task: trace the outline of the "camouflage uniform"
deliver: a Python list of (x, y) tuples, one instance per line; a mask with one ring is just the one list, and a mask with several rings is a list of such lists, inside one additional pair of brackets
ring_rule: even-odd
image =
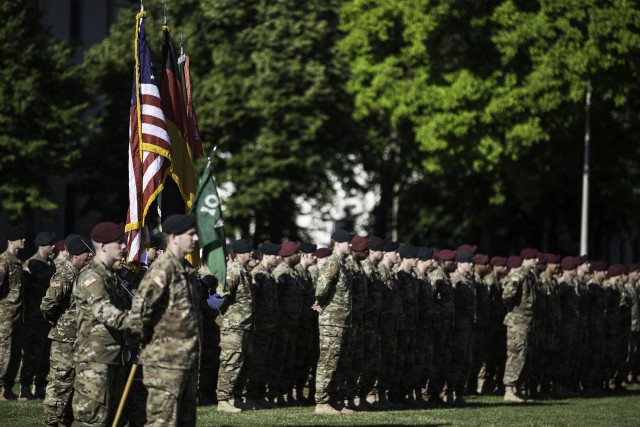
[(571, 374), (575, 364), (578, 333), (578, 329), (580, 324), (579, 301), (578, 291), (574, 282), (560, 278), (558, 282), (558, 289), (561, 312), (561, 324), (559, 338), (559, 342), (557, 372), (557, 378), (560, 385), (566, 387), (570, 385), (571, 381)]
[(479, 374), (480, 382), (479, 387), (484, 394), (491, 393), (495, 391), (502, 392), (503, 384), (504, 369), (506, 362), (507, 349), (506, 336), (506, 325), (504, 325), (504, 321), (506, 314), (506, 308), (502, 299), (503, 289), (503, 279), (492, 273), (485, 276), (484, 281), (489, 289), (491, 310), (490, 324), (487, 341), (491, 344), (487, 350), (484, 366)]
[(529, 375), (528, 390), (534, 397), (538, 397), (538, 386), (542, 384), (545, 354), (544, 356), (544, 347), (546, 314), (546, 294), (540, 276), (539, 272), (535, 267), (531, 269), (536, 279), (533, 290), (535, 303), (533, 317), (533, 326), (529, 350), (531, 354), (531, 365), (528, 371)]
[(532, 354), (530, 349), (536, 293), (535, 294), (536, 278), (534, 273), (523, 268), (512, 269), (505, 281), (505, 285), (502, 297), (508, 312), (503, 322), (507, 327), (507, 360), (505, 366), (504, 385), (510, 387), (516, 387), (524, 384), (528, 374), (527, 370), (530, 363), (530, 358)]
[[(199, 405), (204, 405), (216, 402), (216, 395), (217, 377), (219, 369), (220, 351), (220, 330), (215, 321), (219, 314), (218, 310), (214, 309), (203, 303), (202, 308), (203, 331), (199, 378), (198, 383), (198, 401)], [(216, 281), (204, 264), (200, 269), (201, 277), (201, 293), (204, 300), (218, 292), (216, 288), (209, 285), (209, 281)]]
[(23, 351), (23, 362), (20, 377), (21, 386), (31, 389), (32, 384), (35, 384), (37, 392), (43, 391), (47, 383), (46, 377), (49, 371), (49, 359), (50, 343), (47, 337), (52, 326), (45, 319), (40, 309), (40, 304), (49, 286), (50, 279), (56, 271), (53, 261), (44, 258), (37, 252), (24, 264), (25, 270), (25, 287), (24, 302), (25, 336)]
[(346, 397), (353, 400), (358, 393), (357, 387), (359, 379), (363, 369), (364, 343), (363, 331), (365, 316), (365, 304), (367, 297), (367, 277), (360, 263), (354, 260), (351, 255), (346, 258), (346, 266), (352, 277), (352, 297), (351, 324), (348, 332), (349, 352), (345, 357), (347, 366), (345, 366), (349, 373), (347, 380), (348, 388)]
[(340, 393), (344, 391), (348, 372), (345, 371), (343, 358), (345, 354), (348, 329), (351, 322), (352, 298), (352, 278), (343, 261), (337, 254), (333, 254), (325, 259), (325, 263), (320, 271), (315, 294), (316, 300), (322, 311), (319, 317), (319, 341), (320, 351), (316, 375), (316, 404), (334, 403), (338, 401)]
[(415, 388), (414, 366), (415, 360), (416, 334), (418, 319), (418, 295), (419, 287), (416, 275), (412, 269), (407, 269), (403, 263), (396, 274), (398, 288), (402, 309), (402, 322), (399, 322), (397, 328), (398, 344), (396, 356), (396, 373), (392, 388), (392, 393), (396, 398), (400, 398), (406, 395)]
[(606, 317), (605, 318), (605, 337), (604, 360), (601, 380), (606, 384), (615, 379), (616, 372), (619, 362), (618, 358), (619, 344), (620, 314), (621, 295), (616, 285), (610, 283), (605, 286)]
[(638, 351), (638, 346), (640, 335), (640, 297), (637, 291), (637, 283), (633, 281), (629, 281), (625, 286), (631, 298), (632, 303), (631, 314), (631, 321), (629, 343), (628, 368), (633, 379), (632, 381), (635, 381), (638, 374), (638, 358), (640, 354)]
[(466, 378), (466, 374), (470, 373), (471, 357), (471, 339), (476, 308), (476, 286), (472, 277), (465, 277), (455, 270), (450, 276), (451, 285), (453, 289), (454, 299), (454, 314), (455, 312), (453, 334), (451, 340), (451, 361), (448, 374), (447, 387), (447, 393), (456, 392), (456, 398), (463, 397)]
[(276, 378), (271, 375), (272, 358), (275, 348), (279, 323), (279, 315), (277, 287), (273, 276), (269, 270), (260, 263), (250, 273), (254, 289), (255, 323), (255, 329), (253, 341), (253, 358), (247, 385), (247, 397), (253, 399), (266, 397), (267, 390), (269, 390), (269, 397), (276, 397), (277, 392), (273, 389)]
[(185, 260), (177, 258), (168, 250), (152, 264), (144, 277), (132, 302), (131, 320), (132, 330), (141, 339), (140, 364), (144, 366), (144, 384), (148, 391), (146, 411), (148, 425), (165, 425), (196, 426), (196, 414), (198, 378), (198, 368), (202, 344), (202, 303), (200, 286), (195, 272)]
[(74, 284), (73, 295), (76, 302), (78, 332), (75, 345), (74, 359), (76, 372), (72, 402), (75, 425), (111, 425), (125, 382), (124, 368), (127, 357), (128, 332), (130, 320), (129, 313), (123, 309), (129, 303), (123, 290), (119, 287), (115, 273), (111, 270), (98, 258), (94, 258), (88, 266), (83, 268)]
[(430, 272), (428, 276), (433, 287), (434, 299), (434, 322), (433, 326), (434, 330), (433, 341), (433, 373), (432, 378), (429, 384), (429, 394), (434, 397), (440, 394), (443, 390), (449, 372), (451, 360), (451, 340), (453, 332), (454, 322), (454, 294), (448, 274), (440, 267), (438, 267)]
[(380, 372), (377, 386), (379, 395), (383, 396), (390, 390), (393, 379), (396, 375), (395, 368), (395, 363), (397, 351), (397, 334), (396, 329), (401, 317), (402, 311), (399, 294), (397, 281), (394, 274), (382, 263), (378, 267), (378, 271), (383, 287), (383, 303), (380, 318), (380, 343), (381, 348), (380, 365)]
[(559, 336), (561, 317), (561, 312), (558, 291), (558, 284), (556, 279), (545, 271), (540, 274), (540, 280), (543, 289), (545, 304), (543, 328), (543, 334), (544, 338), (542, 342), (543, 347), (541, 365), (540, 380), (543, 386), (543, 391), (548, 391), (552, 385), (556, 382)]
[(417, 393), (421, 393), (421, 389), (426, 388), (433, 369), (432, 365), (433, 359), (433, 323), (434, 309), (433, 290), (428, 278), (417, 269), (415, 270), (418, 281), (418, 289), (417, 304), (418, 310), (417, 317), (416, 342), (413, 382), (412, 386)]
[(588, 351), (589, 345), (589, 302), (590, 300), (586, 284), (580, 276), (576, 275), (573, 279), (578, 296), (579, 320), (576, 341), (576, 359), (572, 375), (572, 384), (575, 388), (579, 388), (580, 383), (586, 382), (586, 373), (589, 361), (588, 359), (589, 355)]
[(302, 292), (302, 304), (298, 334), (298, 338), (296, 342), (295, 371), (295, 384), (298, 399), (302, 395), (304, 387), (309, 387), (309, 396), (313, 396), (315, 392), (315, 366), (317, 362), (317, 356), (314, 345), (317, 335), (318, 326), (317, 323), (318, 316), (316, 311), (311, 308), (315, 302), (315, 292), (313, 280), (309, 270), (305, 270), (302, 264), (298, 264), (295, 268), (299, 275)]
[(7, 250), (0, 255), (0, 392), (5, 394), (13, 388), (20, 364), (23, 338), (23, 295), (24, 287), (22, 263), (15, 255)]
[(620, 296), (620, 322), (618, 344), (618, 351), (617, 358), (618, 362), (616, 371), (615, 382), (617, 386), (621, 385), (623, 381), (626, 381), (629, 367), (627, 361), (628, 356), (629, 340), (631, 329), (632, 305), (632, 298), (628, 290), (622, 282), (617, 285)]
[(251, 365), (253, 343), (254, 317), (254, 297), (249, 275), (245, 267), (235, 260), (228, 268), (225, 286), (220, 295), (224, 297), (224, 301), (220, 308), (220, 316), (217, 321), (221, 327), (220, 334), (220, 369), (218, 377), (218, 401), (228, 401), (234, 396), (239, 396), (243, 393), (238, 380), (239, 375), (243, 378)]
[(367, 395), (372, 392), (379, 375), (381, 366), (380, 318), (382, 310), (384, 284), (382, 282), (376, 267), (370, 259), (366, 258), (362, 263), (362, 268), (366, 278), (367, 288), (365, 306), (365, 311), (363, 329), (363, 339), (364, 343), (363, 352), (364, 356), (362, 370), (362, 374), (359, 381), (358, 392), (360, 398), (366, 398)]
[(589, 316), (588, 320), (589, 328), (589, 340), (588, 351), (589, 361), (583, 386), (589, 390), (598, 387), (600, 382), (601, 368), (603, 361), (603, 354), (605, 342), (604, 336), (605, 332), (606, 305), (605, 290), (602, 285), (592, 278), (587, 284), (588, 294), (590, 299), (589, 304)]
[(294, 370), (296, 343), (299, 325), (300, 314), (302, 307), (302, 287), (297, 271), (288, 266), (286, 262), (282, 262), (273, 271), (274, 278), (277, 284), (279, 305), (280, 323), (272, 365), (272, 377), (276, 390), (280, 394), (286, 394), (291, 392), (294, 381)]
[(488, 333), (491, 323), (491, 312), (490, 289), (483, 279), (483, 278), (476, 274), (474, 279), (476, 299), (476, 310), (473, 327), (471, 346), (472, 364), (470, 373), (467, 380), (467, 388), (468, 392), (476, 393), (478, 383), (478, 376), (486, 358)]
[(44, 416), (45, 424), (49, 426), (70, 425), (73, 420), (73, 415), (71, 405), (75, 372), (73, 361), (73, 347), (77, 333), (77, 313), (75, 300), (72, 294), (74, 282), (78, 276), (79, 272), (70, 261), (65, 261), (51, 279), (50, 284), (42, 301), (40, 308), (46, 320), (54, 324), (47, 337), (51, 339), (50, 368), (44, 403)]

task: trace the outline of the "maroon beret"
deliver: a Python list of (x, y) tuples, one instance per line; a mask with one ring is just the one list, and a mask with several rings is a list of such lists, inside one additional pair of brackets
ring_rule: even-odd
[(585, 255), (581, 255), (576, 257), (576, 261), (578, 266), (583, 264), (587, 262), (588, 262), (588, 257)]
[(121, 223), (117, 224), (110, 222), (101, 222), (96, 225), (92, 230), (90, 236), (92, 240), (98, 243), (108, 243), (116, 241), (120, 239), (124, 234), (124, 225)]
[(315, 253), (317, 258), (320, 259), (325, 258), (332, 254), (332, 249), (323, 247), (324, 248), (318, 248)]
[(56, 241), (54, 246), (57, 251), (59, 252), (65, 250), (65, 241), (61, 239)]
[(449, 261), (454, 260), (454, 259), (456, 255), (456, 251), (448, 249), (442, 249), (437, 251), (436, 251), (434, 255), (434, 259), (444, 261)]
[(545, 254), (546, 262), (549, 264), (558, 264), (560, 261), (560, 256), (556, 254), (548, 253)]
[(607, 272), (607, 276), (609, 277), (613, 277), (618, 276), (624, 274), (626, 269), (624, 265), (620, 264), (613, 264), (608, 267)]
[(475, 254), (477, 249), (477, 245), (463, 244), (456, 250), (459, 251), (466, 252), (471, 254), (473, 255)]
[(301, 243), (300, 241), (287, 241), (283, 242), (280, 249), (279, 254), (282, 257), (287, 257), (293, 255), (299, 251)]
[(520, 256), (523, 260), (531, 259), (537, 257), (538, 253), (537, 249), (533, 248), (526, 248), (521, 251)]
[(507, 261), (505, 257), (499, 256), (493, 256), (490, 261), (490, 265), (495, 266), (505, 266)]
[(578, 267), (578, 259), (575, 257), (568, 256), (561, 259), (560, 265), (563, 270), (572, 270)]
[(590, 272), (601, 271), (606, 271), (608, 266), (609, 265), (605, 262), (601, 261), (592, 261), (590, 264)]
[(506, 266), (510, 268), (519, 268), (522, 264), (522, 259), (521, 257), (516, 255), (511, 255), (506, 261)]
[(634, 272), (640, 270), (640, 264), (628, 264), (628, 271), (629, 273)]
[(351, 243), (351, 248), (353, 251), (357, 251), (359, 252), (368, 249), (369, 245), (371, 241), (363, 236), (356, 235), (352, 238)]
[(477, 265), (486, 265), (489, 263), (489, 259), (487, 255), (483, 254), (475, 254), (473, 258), (473, 263)]

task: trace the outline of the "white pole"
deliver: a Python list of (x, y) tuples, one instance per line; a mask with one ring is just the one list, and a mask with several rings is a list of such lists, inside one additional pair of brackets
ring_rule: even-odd
[(590, 81), (587, 81), (587, 90), (585, 100), (586, 119), (585, 126), (584, 149), (583, 174), (582, 196), (581, 219), (580, 255), (588, 255), (588, 212), (589, 190), (589, 172), (590, 150), (590, 116), (591, 88)]

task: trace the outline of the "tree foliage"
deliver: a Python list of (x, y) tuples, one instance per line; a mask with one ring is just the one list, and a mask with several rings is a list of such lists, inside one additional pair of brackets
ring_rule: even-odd
[(82, 77), (76, 67), (70, 65), (71, 47), (53, 39), (39, 23), (38, 11), (31, 8), (31, 2), (13, 0), (0, 3), (0, 42), (4, 56), (3, 66), (0, 71), (0, 173), (0, 196), (2, 208), (10, 217), (15, 218), (27, 215), (35, 209), (50, 211), (57, 207), (51, 196), (49, 177), (68, 171), (81, 154), (80, 147), (82, 131), (81, 116), (86, 107)]

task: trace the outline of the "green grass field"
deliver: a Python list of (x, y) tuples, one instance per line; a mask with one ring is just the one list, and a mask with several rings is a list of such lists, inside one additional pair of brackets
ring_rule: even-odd
[[(392, 411), (382, 412), (362, 412), (348, 415), (330, 416), (318, 416), (313, 413), (313, 408), (294, 408), (253, 411), (247, 411), (240, 414), (229, 414), (217, 413), (215, 406), (199, 407), (198, 412), (198, 426), (213, 426), (276, 425), (280, 426), (349, 425), (372, 425), (473, 426), (607, 426), (615, 427), (630, 426), (640, 426), (640, 387), (635, 386), (630, 393), (621, 396), (585, 399), (580, 398), (545, 401), (523, 405), (506, 403), (499, 397), (469, 397), (467, 406), (459, 408)], [(42, 401), (19, 402), (15, 401), (2, 401), (0, 405), (0, 427), (21, 427), (42, 425)]]

